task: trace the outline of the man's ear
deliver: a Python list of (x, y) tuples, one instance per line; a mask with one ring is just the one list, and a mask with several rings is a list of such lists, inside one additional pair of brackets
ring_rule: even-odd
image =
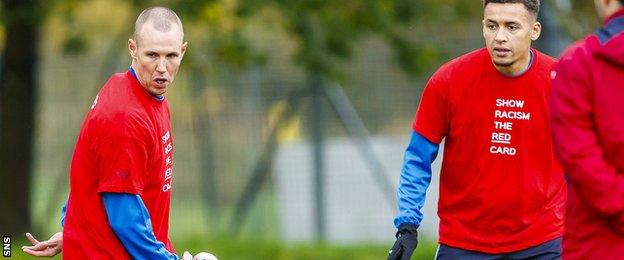
[(535, 40), (539, 39), (539, 38), (541, 34), (542, 27), (541, 23), (536, 21), (533, 25), (532, 29), (531, 30), (531, 40), (535, 41)]
[(137, 58), (137, 52), (138, 48), (137, 44), (134, 40), (130, 38), (128, 41), (128, 47), (129, 53), (133, 60), (136, 60)]
[(183, 57), (188, 47), (188, 42), (184, 42), (181, 47), (181, 56)]

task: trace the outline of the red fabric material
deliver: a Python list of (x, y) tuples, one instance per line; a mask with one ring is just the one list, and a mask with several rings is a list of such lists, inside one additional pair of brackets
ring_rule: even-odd
[(128, 254), (109, 226), (104, 205), (99, 194), (103, 192), (114, 192), (136, 194), (140, 195), (149, 213), (156, 239), (164, 243), (169, 251), (175, 252), (168, 238), (169, 211), (172, 179), (173, 140), (171, 136), (169, 107), (166, 99), (161, 101), (148, 94), (131, 73), (127, 72), (113, 75), (99, 92), (92, 108), (87, 114), (78, 138), (71, 164), (70, 175), (70, 191), (63, 233), (63, 259), (130, 259)]
[(522, 250), (562, 236), (566, 191), (561, 165), (555, 157), (550, 134), (548, 100), (550, 89), (549, 73), (555, 60), (535, 50), (533, 64), (525, 73), (517, 77), (507, 77), (496, 70), (486, 49), (481, 49), (460, 57), (444, 65), (432, 76), (425, 89), (412, 128), (431, 141), (438, 143), (445, 137), (444, 156), (440, 181), (440, 193), (438, 209), (440, 243), (459, 248), (489, 253), (501, 253)]
[[(569, 47), (553, 70), (553, 97), (551, 101), (553, 133), (555, 146), (565, 168), (569, 184), (569, 199), (567, 205), (566, 231), (563, 242), (565, 259), (621, 259), (624, 255), (624, 118), (622, 114), (624, 110), (624, 34), (619, 33), (603, 43), (595, 35), (591, 35)], [(624, 10), (621, 10), (618, 17), (624, 17)], [(614, 16), (608, 20), (613, 22)]]

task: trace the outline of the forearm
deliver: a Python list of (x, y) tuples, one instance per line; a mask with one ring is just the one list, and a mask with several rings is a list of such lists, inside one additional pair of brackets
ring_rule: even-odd
[(139, 195), (120, 193), (102, 193), (102, 199), (104, 203), (111, 228), (118, 238), (130, 256), (134, 259), (179, 259), (176, 255), (168, 251), (163, 242), (157, 240), (152, 229), (149, 214)]
[(397, 192), (399, 213), (393, 222), (397, 228), (405, 224), (412, 224), (418, 228), (423, 217), (421, 210), (424, 204), (426, 192), (431, 181), (431, 164), (436, 158), (439, 147), (439, 145), (431, 142), (416, 132), (412, 132), (409, 146), (406, 150), (399, 185)]

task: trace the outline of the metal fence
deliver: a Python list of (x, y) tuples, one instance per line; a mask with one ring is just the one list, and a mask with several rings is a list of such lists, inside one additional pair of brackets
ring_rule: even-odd
[[(311, 100), (305, 96), (297, 101), (302, 107), (280, 126), (275, 136), (275, 156), (271, 156), (270, 175), (262, 181), (248, 203), (241, 199), (270, 140), (272, 130), (281, 114), (285, 111), (286, 101), (294, 90), (307, 88), (306, 79), (292, 60), (269, 60), (266, 65), (243, 69), (231, 69), (216, 63), (204, 64), (210, 68), (202, 70), (183, 64), (178, 78), (167, 94), (172, 110), (172, 127), (175, 140), (174, 189), (171, 213), (172, 238), (193, 235), (221, 235), (237, 228), (244, 235), (264, 239), (306, 240), (315, 238), (291, 234), (293, 219), (287, 219), (290, 211), (299, 211), (303, 227), (312, 227), (314, 208), (302, 209), (313, 196), (310, 181), (298, 180), (295, 176), (306, 176), (311, 168), (312, 155), (304, 152), (310, 145)], [(63, 56), (51, 53), (44, 56), (39, 75), (40, 87), (37, 122), (33, 204), (34, 222), (44, 231), (58, 230), (58, 214), (68, 190), (68, 168), (76, 138), (84, 116), (97, 92), (112, 70), (125, 71), (130, 64), (125, 50), (119, 49), (111, 66), (110, 52), (95, 53), (87, 56)], [(424, 82), (434, 67), (422, 75), (410, 77), (394, 65), (390, 48), (377, 39), (367, 39), (357, 46), (355, 58), (342, 65), (343, 78), (341, 86), (371, 138), (372, 155), (379, 159), (392, 188), (396, 187), (403, 147), (411, 128), (411, 122)], [(387, 196), (366, 159), (362, 158), (340, 119), (326, 102), (327, 116), (325, 126), (327, 144), (324, 155), (327, 159), (326, 200), (340, 201), (327, 203), (325, 218), (331, 231), (328, 237), (338, 242), (379, 242), (392, 240), (392, 205), (379, 196)], [(448, 57), (480, 46), (480, 34), (474, 34), (455, 44), (448, 44)], [(347, 227), (357, 228), (372, 222), (389, 234), (379, 234), (366, 229), (367, 234), (350, 232)], [(363, 207), (346, 207), (350, 198), (355, 205), (370, 200), (376, 203)], [(246, 206), (245, 216), (238, 215), (237, 204)], [(299, 205), (291, 194), (299, 194), (303, 200)], [(336, 179), (345, 185), (333, 185)], [(292, 150), (293, 145), (300, 147)]]

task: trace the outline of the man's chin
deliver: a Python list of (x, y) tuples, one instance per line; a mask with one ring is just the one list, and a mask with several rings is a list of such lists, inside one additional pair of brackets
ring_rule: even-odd
[(165, 88), (154, 88), (150, 89), (150, 91), (148, 91), (151, 95), (156, 96), (161, 96), (165, 94), (167, 89)]
[(493, 60), (493, 64), (498, 67), (510, 67), (515, 63), (514, 61), (498, 60), (494, 59), (496, 60)]

